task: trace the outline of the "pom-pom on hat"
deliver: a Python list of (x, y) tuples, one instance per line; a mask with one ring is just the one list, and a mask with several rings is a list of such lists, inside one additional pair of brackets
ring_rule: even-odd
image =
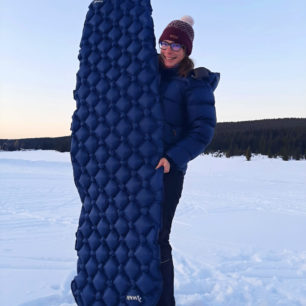
[(184, 16), (179, 20), (175, 20), (169, 23), (163, 32), (159, 40), (159, 42), (166, 40), (175, 41), (173, 42), (179, 43), (185, 46), (187, 55), (190, 55), (192, 51), (194, 36), (194, 32), (193, 28), (194, 22), (193, 18), (190, 16)]

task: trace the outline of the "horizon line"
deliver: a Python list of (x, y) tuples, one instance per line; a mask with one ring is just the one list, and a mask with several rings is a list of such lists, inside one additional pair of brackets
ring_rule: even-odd
[[(284, 120), (289, 119), (294, 120), (292, 119), (302, 120), (306, 120), (306, 117), (286, 117), (282, 118), (270, 118), (260, 119), (248, 120), (230, 121), (221, 121), (217, 122), (217, 125), (221, 123), (236, 123), (253, 122), (259, 121), (274, 120)], [(51, 138), (58, 138), (71, 137), (71, 134), (67, 135), (61, 136), (47, 136), (33, 137), (15, 138), (0, 138), (0, 140), (21, 140), (32, 139)]]

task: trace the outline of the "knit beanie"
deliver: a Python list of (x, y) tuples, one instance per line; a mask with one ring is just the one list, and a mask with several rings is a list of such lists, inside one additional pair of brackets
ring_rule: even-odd
[(194, 36), (194, 32), (193, 28), (194, 22), (193, 18), (189, 16), (184, 16), (179, 20), (175, 20), (169, 23), (163, 32), (159, 40), (159, 42), (166, 40), (175, 41), (173, 42), (179, 43), (185, 46), (187, 55), (190, 55), (192, 51)]

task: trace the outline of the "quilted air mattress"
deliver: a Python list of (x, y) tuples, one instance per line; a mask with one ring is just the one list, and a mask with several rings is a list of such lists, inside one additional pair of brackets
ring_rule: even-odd
[(77, 73), (77, 81), (74, 97), (76, 101), (76, 109), (73, 114), (71, 128), (71, 157), (74, 179), (82, 204), (76, 236), (75, 248), (78, 256), (76, 275), (71, 283), (72, 292), (77, 304), (82, 306), (157, 305), (162, 289), (162, 278), (160, 270), (160, 251), (158, 240), (161, 223), (161, 206), (163, 194), (163, 167), (155, 168), (163, 154), (162, 133), (162, 110), (159, 99), (159, 89), (158, 64), (151, 12), (150, 0), (96, 0), (91, 3), (85, 21), (79, 52), (80, 67)]

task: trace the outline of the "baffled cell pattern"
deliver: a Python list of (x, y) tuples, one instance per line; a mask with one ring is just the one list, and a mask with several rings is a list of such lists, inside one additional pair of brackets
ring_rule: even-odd
[(71, 133), (71, 157), (75, 182), (82, 202), (75, 247), (78, 255), (77, 274), (72, 283), (72, 290), (78, 305), (129, 305), (126, 300), (126, 295), (141, 295), (146, 306), (145, 301), (154, 300), (160, 289), (161, 277), (159, 269), (160, 256), (157, 240), (161, 222), (162, 172), (154, 170), (162, 153), (162, 121), (158, 93), (158, 69), (150, 1), (126, 1), (105, 0), (101, 2), (93, 2), (89, 7), (81, 40), (79, 56), (80, 64), (74, 96), (77, 106), (72, 118)]

